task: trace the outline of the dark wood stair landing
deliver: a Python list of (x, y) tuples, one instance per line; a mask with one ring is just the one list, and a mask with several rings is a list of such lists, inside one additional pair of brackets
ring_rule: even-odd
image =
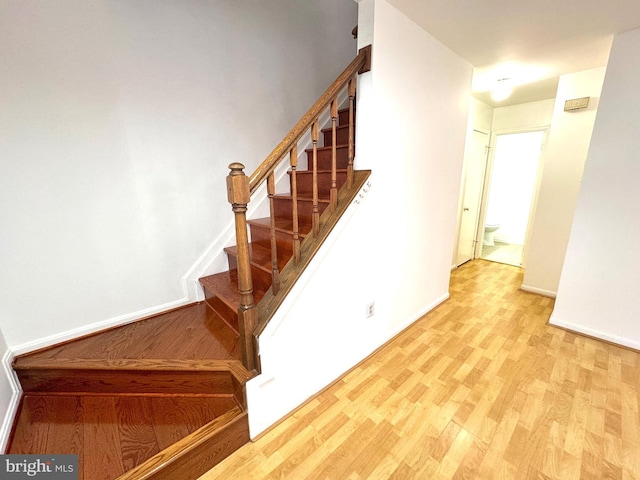
[(14, 363), (17, 367), (24, 361), (33, 362), (48, 359), (160, 359), (187, 360), (239, 360), (238, 335), (227, 327), (222, 320), (207, 308), (203, 301), (176, 309), (125, 325), (113, 328), (17, 357)]
[(6, 453), (26, 453), (79, 454), (80, 479), (95, 480), (120, 478), (125, 479), (196, 478), (249, 440), (244, 384), (251, 376), (239, 360), (238, 335), (209, 308), (200, 302), (124, 326), (114, 328), (16, 358), (13, 364), (24, 392)]

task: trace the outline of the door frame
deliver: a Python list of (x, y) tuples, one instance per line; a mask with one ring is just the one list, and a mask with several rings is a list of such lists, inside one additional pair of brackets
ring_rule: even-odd
[(548, 140), (550, 125), (543, 125), (531, 127), (510, 129), (496, 130), (491, 132), (489, 149), (482, 190), (482, 197), (477, 229), (477, 233), (474, 254), (474, 258), (481, 258), (482, 244), (484, 236), (484, 228), (480, 228), (485, 224), (487, 206), (494, 163), (495, 149), (498, 136), (503, 135), (538, 132), (543, 131), (540, 155), (537, 167), (530, 207), (528, 216), (522, 255), (521, 262), (521, 267), (525, 268), (528, 254), (530, 237), (533, 221), (537, 207), (539, 192), (544, 166), (544, 153)]

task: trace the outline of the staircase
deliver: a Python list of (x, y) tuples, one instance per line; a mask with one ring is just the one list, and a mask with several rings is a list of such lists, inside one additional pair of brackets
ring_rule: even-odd
[[(250, 179), (243, 174), (241, 164), (232, 164), (228, 180), (229, 198), (236, 216), (237, 246), (225, 248), (230, 270), (201, 278), (205, 301), (15, 358), (12, 364), (24, 392), (6, 453), (25, 454), (77, 454), (80, 480), (196, 479), (250, 440), (244, 384), (261, 370), (257, 346), (260, 333), (368, 178), (370, 171), (353, 171), (355, 75), (371, 57), (369, 49), (359, 55)], [(246, 204), (264, 180), (267, 184), (270, 217), (246, 220)], [(275, 169), (287, 153), (290, 160), (286, 192), (275, 193)], [(298, 169), (297, 143), (307, 128), (311, 128), (312, 147), (306, 151), (306, 167)], [(330, 126), (319, 131), (318, 112), (330, 104)], [(349, 85), (349, 106), (339, 111), (337, 92)]]

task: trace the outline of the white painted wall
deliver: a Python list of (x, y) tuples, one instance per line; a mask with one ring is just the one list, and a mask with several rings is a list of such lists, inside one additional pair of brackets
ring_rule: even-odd
[(550, 320), (551, 324), (558, 325), (640, 350), (640, 342), (638, 288), (640, 284), (640, 258), (636, 252), (640, 239), (640, 216), (637, 211), (640, 200), (640, 163), (637, 156), (640, 151), (640, 94), (640, 29), (618, 35), (614, 40), (585, 168), (559, 285), (555, 308)]
[[(247, 393), (249, 402), (251, 436), (257, 435), (432, 308), (447, 298), (450, 267), (455, 237), (457, 207), (466, 129), (472, 68), (384, 0), (360, 0), (359, 5), (359, 41), (373, 39), (373, 70), (359, 78), (356, 167), (373, 169), (370, 186), (359, 204), (354, 204), (322, 249), (260, 339), (263, 374), (248, 382)], [(365, 319), (365, 306), (368, 301), (375, 301), (375, 315)], [(318, 303), (318, 294), (327, 301)]]
[(357, 5), (346, 1), (301, 2), (294, 0), (202, 2), (195, 0), (177, 2), (69, 0), (57, 1), (3, 2), (0, 18), (0, 160), (3, 169), (0, 178), (0, 265), (0, 325), (10, 348), (21, 352), (125, 321), (189, 301), (182, 277), (231, 220), (224, 182), (229, 162), (241, 161), (252, 171), (356, 54), (356, 44), (350, 33), (356, 22)]
[(548, 99), (539, 101), (503, 107), (494, 108), (491, 130), (497, 132), (525, 130), (529, 130), (538, 127), (545, 127), (551, 124), (555, 99)]
[[(543, 168), (536, 211), (531, 229), (527, 262), (522, 289), (551, 296), (555, 296), (558, 286), (581, 180), (585, 160), (586, 160), (606, 67), (602, 67), (561, 76), (558, 89), (548, 141), (543, 157)], [(587, 96), (591, 97), (588, 109), (575, 112), (564, 112), (564, 104), (566, 100)]]
[(469, 113), (470, 117), (470, 123), (469, 128), (485, 132), (490, 132), (492, 128), (494, 108), (472, 97), (470, 100), (470, 109)]

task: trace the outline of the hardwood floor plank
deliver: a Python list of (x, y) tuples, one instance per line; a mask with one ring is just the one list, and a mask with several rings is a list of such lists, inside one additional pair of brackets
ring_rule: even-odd
[(183, 307), (175, 310), (75, 340), (41, 351), (17, 357), (15, 361), (18, 366), (23, 359), (28, 359), (32, 362), (38, 359), (153, 359), (200, 360), (210, 359), (225, 360), (236, 360), (240, 358), (238, 347), (238, 335), (234, 332), (214, 313), (202, 302)]
[(24, 454), (35, 452), (49, 453), (48, 449), (49, 443), (48, 437), (49, 431), (49, 425), (47, 421), (47, 416), (48, 410), (47, 403), (47, 399), (37, 396), (25, 395), (22, 400), (17, 424), (14, 429), (13, 440), (9, 446), (7, 453)]
[(122, 446), (117, 424), (118, 417), (114, 397), (82, 397), (84, 416), (84, 436), (83, 443), (85, 452), (83, 474), (84, 480), (106, 480), (114, 478), (126, 471), (121, 456)]
[(185, 397), (187, 398), (176, 398), (176, 405), (182, 416), (181, 421), (188, 429), (190, 433), (193, 432), (199, 428), (204, 424), (210, 422), (220, 415), (216, 412), (215, 402), (211, 401), (211, 399), (204, 399), (196, 397), (192, 398)]
[(48, 440), (48, 451), (54, 453), (74, 454), (78, 455), (78, 465), (79, 471), (83, 471), (84, 466), (83, 451), (83, 433), (82, 423), (84, 419), (84, 409), (80, 398), (73, 396), (54, 396), (52, 397), (44, 397), (49, 405), (48, 419), (51, 425)]
[(161, 450), (156, 438), (153, 425), (155, 419), (151, 403), (154, 400), (150, 397), (136, 397), (126, 396), (116, 398), (115, 404), (118, 421), (118, 430), (121, 448), (121, 459), (125, 471), (132, 469)]
[(341, 448), (332, 451), (324, 461), (317, 469), (313, 470), (308, 478), (347, 478), (351, 472), (348, 469), (353, 459), (354, 452), (359, 452), (362, 446), (362, 438), (370, 438), (375, 426), (373, 421), (367, 419), (360, 424), (352, 431), (347, 431), (347, 435), (340, 444)]
[(154, 400), (151, 406), (153, 418), (155, 419), (153, 426), (159, 449), (163, 449), (183, 438), (190, 433), (188, 428), (181, 420), (181, 413), (174, 397), (161, 397)]
[(479, 440), (473, 436), (471, 437), (473, 441), (465, 453), (456, 470), (451, 478), (454, 480), (464, 480), (478, 478), (478, 470), (481, 463), (487, 450), (488, 446), (487, 444)]

